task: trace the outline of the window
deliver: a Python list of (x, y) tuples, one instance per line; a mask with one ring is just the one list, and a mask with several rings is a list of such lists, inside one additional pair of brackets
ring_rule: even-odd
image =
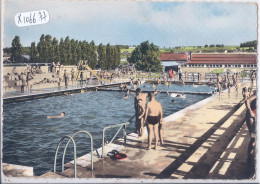
[(224, 66), (227, 67), (227, 65)]

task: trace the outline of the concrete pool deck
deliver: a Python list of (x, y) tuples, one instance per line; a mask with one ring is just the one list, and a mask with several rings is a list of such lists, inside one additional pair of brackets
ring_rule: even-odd
[[(98, 158), (96, 152), (94, 152), (94, 171), (90, 170), (90, 158), (89, 154), (81, 157), (77, 159), (77, 177), (86, 179), (82, 181), (90, 181), (91, 178), (120, 178), (127, 182), (130, 179), (139, 179), (146, 181), (145, 179), (169, 179), (176, 179), (174, 181), (178, 181), (177, 179), (232, 179), (239, 180), (243, 179), (247, 180), (249, 176), (247, 158), (247, 148), (249, 141), (249, 134), (245, 122), (245, 105), (238, 104), (242, 98), (241, 92), (242, 87), (249, 86), (249, 83), (244, 83), (240, 85), (238, 98), (236, 98), (234, 88), (231, 89), (231, 98), (228, 97), (227, 90), (223, 94), (223, 99), (219, 100), (217, 95), (212, 96), (174, 114), (165, 118), (164, 137), (164, 144), (156, 149), (147, 150), (147, 138), (143, 139), (139, 139), (135, 133), (127, 134), (127, 142), (124, 147), (122, 139), (115, 141), (110, 149), (116, 149), (128, 156), (127, 159), (119, 161), (114, 160), (109, 157), (102, 158)], [(73, 166), (73, 162), (65, 165), (69, 168), (58, 174), (49, 172), (39, 177), (43, 178), (74, 178), (74, 173)]]

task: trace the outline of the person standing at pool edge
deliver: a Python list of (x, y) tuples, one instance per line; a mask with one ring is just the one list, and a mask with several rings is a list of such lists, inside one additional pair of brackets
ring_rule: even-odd
[(221, 76), (217, 73), (217, 84), (219, 95), (219, 100), (221, 100), (222, 86), (223, 83), (222, 80)]
[(251, 86), (252, 90), (254, 86), (254, 81), (256, 78), (256, 73), (254, 71), (251, 76)]
[(144, 121), (145, 109), (145, 105), (142, 101), (142, 99), (138, 99), (138, 115), (137, 113), (138, 117), (138, 124), (140, 125), (139, 129), (140, 127), (139, 132), (139, 137), (142, 138), (143, 138), (144, 134)]
[(138, 116), (139, 108), (138, 100), (141, 99), (141, 90), (142, 89), (138, 88), (136, 90), (136, 96), (134, 100), (135, 115), (136, 117), (135, 131), (138, 135), (139, 133), (140, 127), (139, 122), (140, 124)]
[(64, 78), (65, 86), (67, 89), (68, 85), (68, 74), (66, 70), (64, 72)]
[(138, 100), (141, 99), (142, 99), (142, 103), (145, 104), (146, 104), (146, 100), (147, 94), (143, 94), (141, 89), (139, 88), (137, 88), (136, 91), (136, 96), (134, 100), (135, 115), (136, 117), (136, 128), (135, 132), (139, 134), (140, 129), (141, 127), (140, 122), (138, 118), (139, 107)]
[(151, 149), (152, 137), (154, 132), (155, 138), (155, 149), (157, 149), (158, 138), (159, 128), (159, 124), (163, 117), (162, 118), (163, 113), (162, 112), (162, 108), (161, 104), (157, 101), (156, 102), (155, 96), (153, 92), (149, 92), (148, 96), (150, 101), (147, 104), (146, 109), (145, 118), (144, 122), (147, 122), (148, 130), (148, 149)]

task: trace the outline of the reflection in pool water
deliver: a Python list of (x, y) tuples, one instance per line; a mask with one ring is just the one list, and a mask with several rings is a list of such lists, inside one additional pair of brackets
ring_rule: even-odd
[[(79, 130), (87, 130), (93, 135), (94, 143), (94, 149), (101, 147), (102, 131), (105, 126), (118, 123), (127, 122), (134, 114), (134, 98), (135, 94), (130, 95), (128, 99), (121, 99), (126, 94), (123, 92), (94, 92), (64, 96), (52, 97), (44, 99), (40, 99), (16, 103), (4, 104), (3, 149), (3, 162), (34, 167), (34, 175), (40, 175), (53, 169), (53, 165), (56, 146), (60, 139), (65, 135), (72, 134)], [(162, 104), (164, 112), (164, 117), (174, 113), (209, 96), (206, 95), (186, 95), (186, 99), (179, 98), (175, 98), (176, 103), (171, 102), (173, 98), (169, 95), (160, 93), (156, 98)], [(156, 87), (159, 90), (199, 91), (208, 92), (214, 89), (207, 86), (199, 86), (195, 88), (191, 86), (183, 86), (173, 85), (169, 88), (164, 85), (160, 85)], [(81, 134), (76, 138), (78, 157), (89, 152), (90, 150), (89, 142), (84, 135)], [(66, 116), (59, 119), (48, 119), (46, 115), (52, 115), (59, 114), (66, 111)], [(66, 154), (66, 162), (73, 159), (72, 152), (73, 147), (71, 143)], [(134, 128), (134, 123), (127, 128), (128, 133), (133, 132)], [(141, 88), (148, 90), (152, 90), (151, 85), (147, 84)], [(113, 135), (107, 135), (108, 140)], [(60, 166), (61, 159), (57, 162)]]

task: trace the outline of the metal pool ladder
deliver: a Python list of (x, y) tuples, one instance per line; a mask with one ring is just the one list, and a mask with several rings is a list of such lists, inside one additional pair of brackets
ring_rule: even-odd
[(67, 138), (68, 140), (66, 145), (64, 149), (62, 160), (62, 173), (64, 170), (64, 162), (67, 149), (68, 146), (71, 141), (73, 142), (74, 150), (74, 178), (77, 178), (76, 173), (76, 164), (77, 154), (76, 143), (74, 139), (74, 137), (80, 133), (88, 134), (91, 140), (91, 168), (93, 171), (93, 138), (91, 134), (87, 131), (83, 130), (81, 130), (75, 133), (71, 136), (69, 135), (65, 135), (59, 142), (57, 146), (55, 155), (54, 164), (54, 173), (56, 173), (56, 164), (57, 156), (59, 149), (60, 146), (63, 140)]
[(104, 152), (105, 144), (106, 144), (105, 141), (105, 133), (107, 129), (109, 129), (119, 127), (119, 128), (113, 137), (108, 144), (111, 144), (114, 140), (122, 128), (123, 128), (124, 138), (124, 146), (126, 143), (126, 126), (132, 123), (132, 119), (137, 115), (135, 115), (130, 119), (129, 120), (129, 121), (125, 123), (116, 124), (107, 126), (103, 129), (102, 145), (102, 156), (104, 159), (104, 154), (105, 150)]

